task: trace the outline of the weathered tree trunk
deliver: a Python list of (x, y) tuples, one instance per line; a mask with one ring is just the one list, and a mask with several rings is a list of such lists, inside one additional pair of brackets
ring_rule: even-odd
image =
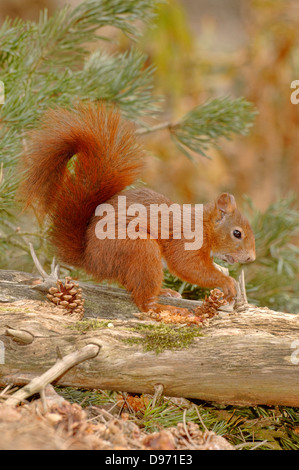
[[(96, 316), (95, 305), (99, 305), (100, 317), (112, 318), (113, 328), (103, 323), (100, 328), (87, 330), (83, 333), (76, 329), (76, 321), (68, 317), (51, 313), (50, 304), (40, 312), (34, 311), (28, 301), (18, 306), (8, 308), (8, 301), (43, 297), (30, 286), (32, 279), (29, 274), (4, 272), (0, 281), (0, 339), (4, 347), (5, 359), (0, 367), (0, 387), (10, 383), (22, 385), (43, 373), (55, 363), (58, 355), (64, 356), (89, 344), (96, 344), (102, 346), (97, 356), (71, 369), (56, 380), (57, 384), (88, 388), (95, 388), (126, 391), (133, 393), (153, 393), (156, 385), (163, 384), (163, 394), (234, 404), (258, 404), (299, 406), (299, 316), (277, 312), (246, 305), (242, 311), (230, 313), (221, 313), (210, 321), (210, 325), (202, 330), (202, 336), (195, 338), (190, 346), (175, 350), (166, 350), (162, 353), (144, 352), (142, 344), (127, 344), (126, 339), (142, 337), (143, 333), (132, 330), (133, 326), (141, 323), (131, 315), (136, 309), (128, 300), (127, 294), (114, 290), (88, 286), (83, 292), (92, 299), (92, 306), (87, 303), (87, 308)], [(115, 320), (118, 308), (124, 315), (127, 319)]]

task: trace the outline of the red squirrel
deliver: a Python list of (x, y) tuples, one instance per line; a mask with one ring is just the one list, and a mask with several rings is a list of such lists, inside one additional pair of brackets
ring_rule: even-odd
[[(224, 192), (214, 201), (203, 205), (203, 243), (199, 249), (186, 250), (184, 233), (178, 240), (172, 235), (175, 228), (174, 218), (170, 225), (170, 236), (166, 239), (161, 236), (161, 221), (156, 236), (152, 237), (145, 226), (146, 238), (99, 239), (96, 235), (97, 222), (102, 219), (95, 215), (96, 208), (103, 204), (110, 204), (117, 211), (118, 196), (125, 196), (127, 205), (136, 203), (144, 205), (148, 211), (151, 204), (165, 204), (169, 206), (173, 203), (165, 196), (144, 187), (140, 189), (125, 189), (136, 181), (143, 168), (142, 149), (136, 138), (134, 126), (121, 118), (119, 111), (101, 104), (79, 105), (73, 110), (57, 108), (47, 112), (39, 128), (30, 133), (28, 149), (23, 159), (26, 174), (21, 188), (27, 206), (36, 205), (42, 216), (48, 215), (51, 223), (50, 238), (61, 261), (83, 269), (97, 280), (116, 281), (130, 292), (137, 307), (142, 311), (160, 309), (156, 297), (162, 293), (163, 270), (162, 259), (166, 261), (169, 270), (183, 280), (206, 288), (218, 287), (222, 289), (227, 300), (231, 301), (236, 295), (235, 279), (222, 273), (213, 263), (213, 255), (230, 263), (247, 263), (255, 260), (255, 245), (254, 234), (248, 221), (237, 208), (234, 196)], [(132, 218), (127, 216), (126, 225)], [(194, 209), (191, 213), (194, 219)]]

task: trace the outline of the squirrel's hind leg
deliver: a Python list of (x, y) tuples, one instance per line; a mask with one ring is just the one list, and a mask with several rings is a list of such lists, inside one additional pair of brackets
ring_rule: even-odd
[(126, 277), (121, 281), (125, 288), (130, 292), (135, 303), (139, 310), (143, 312), (151, 311), (160, 312), (167, 309), (173, 313), (179, 313), (185, 315), (190, 313), (187, 309), (168, 305), (163, 305), (158, 303), (158, 296), (167, 294), (173, 297), (180, 297), (180, 294), (173, 291), (170, 293), (168, 289), (162, 289), (163, 273), (162, 257), (159, 245), (153, 240), (136, 240), (132, 241), (131, 251), (133, 263), (131, 262), (126, 272)]
[(130, 240), (130, 250), (127, 251), (130, 253), (130, 261), (125, 263), (127, 269), (122, 274), (122, 279), (119, 279), (121, 283), (131, 294), (134, 302), (140, 311), (148, 311), (153, 307), (160, 292), (163, 279), (163, 271), (160, 248), (156, 241), (147, 239), (138, 239), (134, 240)]

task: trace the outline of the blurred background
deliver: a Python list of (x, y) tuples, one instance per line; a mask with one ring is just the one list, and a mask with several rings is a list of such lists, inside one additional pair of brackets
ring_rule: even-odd
[[(232, 192), (240, 203), (243, 193), (250, 197), (257, 208), (264, 210), (273, 202), (292, 191), (297, 195), (299, 184), (299, 157), (297, 147), (297, 136), (299, 120), (298, 107), (290, 102), (292, 81), (299, 77), (299, 2), (294, 0), (173, 0), (161, 7), (153, 28), (148, 28), (138, 46), (147, 53), (149, 61), (156, 66), (155, 79), (156, 93), (166, 96), (165, 115), (180, 117), (194, 107), (209, 98), (226, 95), (234, 97), (243, 96), (254, 104), (259, 112), (249, 136), (233, 138), (233, 142), (221, 141), (221, 149), (209, 149), (210, 160), (199, 156), (195, 157), (196, 163), (189, 161), (170, 141), (167, 131), (150, 134), (146, 140), (146, 147), (149, 152), (149, 164), (145, 180), (149, 185), (179, 202), (192, 203), (210, 200), (223, 190)], [(50, 14), (66, 3), (62, 0), (0, 0), (0, 23), (8, 16), (38, 21), (40, 9), (47, 7)], [(126, 38), (121, 36), (120, 41), (124, 50), (128, 47)], [(78, 5), (80, 0), (69, 0), (70, 5)], [(112, 30), (107, 35), (120, 34)], [(119, 48), (119, 44), (108, 46)]]

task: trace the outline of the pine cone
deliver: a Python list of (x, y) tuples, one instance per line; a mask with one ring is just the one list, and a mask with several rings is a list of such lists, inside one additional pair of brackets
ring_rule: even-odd
[(183, 314), (179, 312), (179, 308), (177, 313), (174, 313), (171, 307), (165, 306), (165, 310), (161, 310), (160, 312), (149, 311), (147, 314), (153, 319), (159, 322), (167, 323), (192, 325), (203, 326), (209, 326), (209, 319), (212, 318), (218, 314), (218, 309), (223, 305), (227, 303), (224, 297), (223, 292), (218, 289), (213, 289), (210, 293), (209, 297), (206, 297), (201, 306), (197, 307), (192, 313), (190, 310), (189, 314)]
[(203, 304), (195, 309), (195, 315), (203, 319), (203, 321), (209, 322), (208, 321), (209, 318), (212, 318), (218, 314), (218, 309), (222, 306), (226, 304), (228, 302), (224, 299), (224, 295), (223, 292), (218, 289), (213, 289), (210, 293), (209, 297), (204, 300)]
[(65, 277), (65, 284), (60, 280), (57, 281), (57, 287), (50, 287), (48, 295), (47, 293), (47, 298), (56, 305), (66, 310), (65, 314), (78, 317), (78, 319), (82, 319), (84, 315), (84, 299), (82, 299), (82, 290), (79, 285), (71, 281), (71, 277)]

